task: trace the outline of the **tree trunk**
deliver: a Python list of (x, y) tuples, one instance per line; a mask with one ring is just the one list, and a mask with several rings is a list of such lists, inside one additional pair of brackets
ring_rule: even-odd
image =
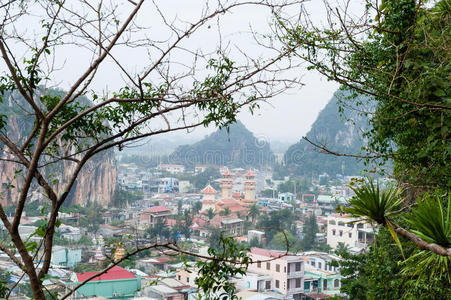
[(41, 284), (42, 284), (37, 275), (36, 270), (34, 266), (33, 257), (31, 257), (22, 241), (18, 232), (14, 232), (10, 234), (12, 240), (19, 252), (23, 261), (24, 267), (24, 272), (28, 275), (30, 282), (31, 287), (33, 294), (33, 298), (37, 300), (46, 300)]

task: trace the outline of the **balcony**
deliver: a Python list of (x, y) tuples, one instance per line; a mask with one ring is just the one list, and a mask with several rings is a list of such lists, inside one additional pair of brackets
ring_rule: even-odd
[(289, 279), (294, 278), (299, 278), (303, 277), (304, 273), (303, 271), (292, 271), (294, 272), (289, 272), (287, 275), (287, 276)]
[(287, 293), (290, 295), (294, 294), (303, 293), (304, 293), (304, 289), (301, 287), (297, 288), (292, 288), (288, 289)]

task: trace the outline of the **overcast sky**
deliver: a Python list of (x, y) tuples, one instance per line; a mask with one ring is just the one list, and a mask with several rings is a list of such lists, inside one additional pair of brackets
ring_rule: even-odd
[[(256, 111), (254, 116), (247, 112), (240, 113), (239, 118), (254, 134), (269, 141), (297, 142), (308, 131), (320, 111), (331, 98), (338, 85), (327, 81), (312, 71), (303, 70), (291, 75), (299, 77), (303, 75), (303, 87), (278, 96), (267, 103), (262, 104), (261, 109)], [(220, 23), (223, 36), (239, 43), (241, 48), (252, 53), (257, 48), (255, 42), (244, 33), (251, 27), (260, 32), (268, 30), (268, 24), (271, 20), (268, 10), (247, 7), (234, 10), (232, 14), (221, 16)], [(58, 81), (53, 84), (66, 90), (70, 85), (88, 66), (89, 56), (79, 47), (72, 45), (64, 48), (64, 56), (57, 58), (56, 63), (64, 67), (56, 73)], [(196, 0), (173, 0), (169, 1), (156, 1), (165, 15), (169, 18), (176, 15), (180, 18), (188, 21), (197, 18), (205, 2)], [(93, 82), (92, 89), (98, 92), (109, 90), (117, 90), (118, 86), (123, 86), (124, 78), (117, 73), (111, 61), (107, 61)], [(152, 27), (153, 38), (164, 38), (166, 33), (150, 1), (141, 9), (137, 21)], [(200, 31), (197, 36), (190, 38), (186, 45), (193, 48), (200, 47), (214, 50), (218, 43), (217, 32), (214, 28), (216, 24), (212, 23), (213, 29)], [(128, 70), (139, 70), (145, 62), (143, 54), (134, 50), (117, 48), (115, 55), (127, 64)], [(321, 23), (324, 18), (323, 2), (319, 0), (306, 1), (307, 8), (312, 18)], [(199, 128), (190, 134), (197, 139), (214, 130), (214, 128), (207, 129)], [(124, 1), (125, 8), (131, 4)]]

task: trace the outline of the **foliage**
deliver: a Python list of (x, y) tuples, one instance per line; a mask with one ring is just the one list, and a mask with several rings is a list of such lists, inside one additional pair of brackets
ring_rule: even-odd
[[(341, 153), (356, 154), (361, 153), (362, 149), (365, 145), (361, 130), (368, 128), (368, 118), (352, 112), (345, 116), (353, 121), (345, 121), (339, 114), (340, 108), (339, 103), (341, 98), (348, 94), (341, 91), (337, 91), (329, 102), (321, 111), (306, 136), (310, 140), (316, 143), (326, 145), (328, 149)], [(337, 174), (350, 175), (359, 175), (365, 168), (363, 162), (357, 158), (339, 157), (317, 152), (315, 147), (302, 138), (299, 142), (289, 147), (284, 156), (285, 165), (278, 168), (279, 174), (286, 176), (289, 174), (294, 174), (302, 176), (312, 176), (312, 174), (318, 175), (326, 173), (333, 177)], [(306, 182), (299, 185), (299, 192), (308, 187), (308, 183)], [(286, 191), (293, 192), (293, 188)]]
[(370, 125), (365, 134), (368, 141), (370, 158), (376, 153), (386, 160), (393, 158), (395, 175), (399, 181), (411, 184), (422, 190), (432, 187), (450, 188), (451, 181), (448, 176), (451, 172), (449, 163), (451, 154), (449, 146), (451, 112), (449, 99), (450, 87), (448, 78), (450, 73), (449, 54), (450, 12), (448, 0), (435, 1), (432, 5), (426, 5), (424, 1), (410, 0), (384, 0), (382, 4), (377, 1), (367, 1), (365, 17), (358, 20), (349, 15), (337, 14), (333, 8), (336, 19), (332, 20), (327, 28), (314, 27), (310, 28), (302, 24), (293, 24), (279, 15), (276, 17), (281, 29), (284, 33), (281, 38), (287, 47), (297, 48), (298, 57), (310, 63), (310, 68), (315, 69), (328, 78), (341, 84), (347, 95), (340, 100), (340, 110), (350, 107), (364, 115), (370, 116)]
[(143, 199), (143, 195), (142, 191), (137, 191), (133, 192), (124, 190), (117, 188), (116, 189), (113, 198), (112, 206), (115, 207), (119, 207), (119, 208), (127, 206), (128, 204), (132, 204), (135, 202)]
[(255, 223), (257, 219), (257, 218), (260, 214), (260, 208), (256, 204), (252, 204), (249, 208), (249, 210), (248, 215), (252, 218), (252, 222)]
[(204, 170), (204, 171), (197, 174), (191, 175), (187, 174), (177, 175), (177, 178), (181, 180), (188, 180), (196, 189), (197, 190), (202, 189), (207, 186), (207, 183), (211, 185), (215, 188), (217, 188), (216, 184), (212, 181), (222, 177), (220, 173), (219, 168), (213, 167), (209, 167)]
[(249, 242), (249, 247), (252, 248), (256, 247), (257, 248), (262, 248), (263, 246), (260, 242), (258, 238), (259, 237), (254, 236)]
[(220, 228), (212, 227), (210, 228), (209, 229), (209, 235), (207, 239), (207, 241), (209, 248), (211, 248), (215, 249), (219, 251), (221, 250), (220, 245), (220, 241), (223, 236), (222, 230)]
[(202, 202), (200, 201), (198, 201), (194, 203), (192, 207), (193, 214), (195, 215), (200, 211), (202, 207)]
[(281, 231), (295, 233), (295, 229), (294, 222), (295, 218), (293, 212), (288, 209), (284, 209), (277, 211), (272, 211), (268, 214), (261, 215), (258, 221), (256, 228), (261, 230), (265, 232), (265, 235), (268, 241), (271, 241), (276, 234)]
[(349, 207), (344, 207), (343, 210), (355, 217), (362, 218), (369, 223), (375, 223), (384, 225), (387, 224), (387, 220), (398, 213), (403, 201), (401, 196), (402, 192), (399, 188), (393, 185), (381, 189), (379, 181), (375, 184), (373, 179), (367, 178), (362, 185), (356, 187), (354, 186), (350, 186), (356, 195), (349, 200)]
[(166, 223), (162, 218), (158, 218), (157, 222), (156, 222), (151, 226), (149, 226), (146, 230), (146, 235), (152, 239), (155, 238), (163, 238), (167, 239), (170, 237), (171, 233), (170, 229), (167, 227)]
[(316, 218), (315, 214), (312, 214), (307, 217), (303, 226), (303, 238), (300, 243), (301, 245), (301, 249), (304, 251), (308, 251), (313, 249), (316, 248), (316, 242), (315, 244), (316, 235), (319, 231), (318, 224), (317, 226)]
[[(448, 193), (447, 201), (448, 205), (447, 209), (443, 208), (442, 203), (443, 201), (439, 195), (432, 195), (418, 201), (417, 207), (408, 214), (404, 220), (412, 227), (411, 231), (423, 240), (427, 242), (443, 246), (445, 248), (451, 248), (451, 197)], [(406, 260), (403, 272), (425, 280), (432, 280), (435, 278), (440, 278), (447, 277), (449, 285), (451, 285), (451, 258), (448, 256), (442, 256), (426, 250), (417, 250), (413, 255)]]
[(5, 298), (8, 294), (10, 290), (8, 287), (8, 283), (10, 278), (10, 274), (9, 273), (4, 271), (0, 271), (0, 297)]
[(310, 192), (310, 190), (312, 186), (311, 181), (310, 181), (305, 177), (299, 178), (301, 179), (296, 178), (280, 183), (277, 187), (278, 192), (280, 193), (284, 193), (288, 192), (292, 193), (296, 193), (296, 197), (297, 199), (297, 195)]
[(221, 234), (216, 248), (210, 247), (208, 251), (209, 256), (213, 258), (211, 260), (203, 261), (199, 260), (196, 265), (199, 269), (198, 273), (199, 275), (195, 281), (200, 290), (199, 293), (199, 298), (202, 299), (214, 300), (239, 299), (235, 294), (236, 288), (234, 284), (230, 282), (230, 278), (237, 275), (245, 275), (247, 267), (251, 261), (247, 254), (249, 250), (248, 248), (243, 248), (230, 237), (224, 238)]
[[(416, 299), (446, 299), (450, 285), (446, 278), (446, 275), (432, 277), (429, 279), (419, 277), (410, 273), (403, 272), (404, 264), (404, 259), (397, 246), (394, 242), (388, 229), (382, 227), (376, 237), (376, 243), (370, 245), (367, 253), (356, 255), (349, 253), (347, 249), (343, 248), (337, 249), (336, 253), (341, 256), (342, 260), (333, 262), (335, 266), (339, 266), (342, 277), (341, 284), (341, 292), (348, 294), (351, 299), (407, 299), (411, 300)], [(417, 249), (412, 243), (401, 237), (401, 242), (403, 246), (404, 254), (409, 258), (416, 254)]]
[(296, 250), (300, 250), (298, 249), (297, 248), (298, 242), (297, 240), (291, 232), (277, 232), (271, 240), (268, 245), (269, 250), (270, 249), (286, 251), (297, 252)]
[(206, 214), (208, 219), (211, 220), (214, 218), (215, 214), (214, 210), (212, 208), (208, 208), (210, 209), (207, 209)]
[(86, 235), (82, 235), (80, 239), (77, 242), (78, 245), (91, 246), (93, 245), (92, 239), (91, 239), (87, 236)]

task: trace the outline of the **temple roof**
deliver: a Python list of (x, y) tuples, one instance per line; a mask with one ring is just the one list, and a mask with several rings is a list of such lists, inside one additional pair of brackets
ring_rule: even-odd
[(202, 190), (201, 191), (200, 193), (205, 194), (216, 194), (218, 193), (210, 184), (208, 185)]

